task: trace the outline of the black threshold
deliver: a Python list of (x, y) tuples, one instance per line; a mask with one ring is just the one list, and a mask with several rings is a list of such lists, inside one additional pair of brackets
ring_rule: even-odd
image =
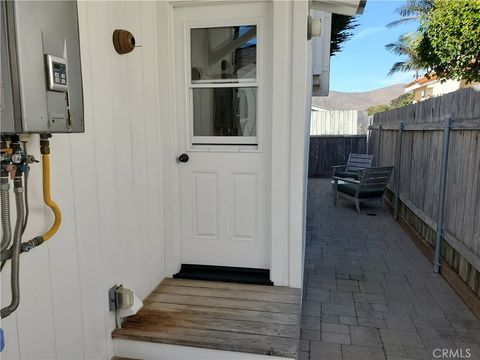
[(182, 264), (179, 272), (173, 275), (173, 278), (211, 281), (231, 282), (238, 283), (273, 286), (273, 283), (270, 279), (270, 271), (266, 269), (249, 268), (220, 266), (207, 265), (187, 264)]

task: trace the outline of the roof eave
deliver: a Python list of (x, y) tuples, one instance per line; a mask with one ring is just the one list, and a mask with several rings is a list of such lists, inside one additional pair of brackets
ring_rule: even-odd
[(363, 13), (367, 0), (312, 0), (311, 7), (313, 9), (319, 10), (332, 13), (352, 16)]

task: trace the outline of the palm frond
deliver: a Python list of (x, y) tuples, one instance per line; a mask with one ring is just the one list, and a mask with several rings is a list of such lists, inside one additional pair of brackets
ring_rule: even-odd
[(412, 16), (408, 16), (402, 17), (403, 18), (391, 22), (386, 25), (387, 28), (393, 28), (410, 22), (419, 20), (418, 19), (418, 17), (413, 15)]
[(399, 72), (406, 72), (411, 70), (415, 70), (412, 66), (408, 61), (401, 61), (393, 64), (392, 67), (388, 73), (387, 76), (391, 76), (396, 73)]
[(399, 41), (394, 42), (390, 43), (384, 46), (389, 51), (397, 55), (409, 55), (411, 52), (411, 50), (405, 45)]

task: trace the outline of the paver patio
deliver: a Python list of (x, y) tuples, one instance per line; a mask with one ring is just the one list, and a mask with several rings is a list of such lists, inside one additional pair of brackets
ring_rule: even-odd
[(458, 350), (456, 358), (468, 358), (472, 360), (480, 360), (480, 322), (441, 277), (433, 273), (432, 266), (380, 202), (363, 205), (361, 214), (356, 213), (352, 202), (339, 199), (337, 207), (333, 206), (330, 179), (310, 179), (308, 194), (307, 235), (305, 266), (305, 279), (299, 360), (378, 360), (417, 360), (442, 358), (438, 349)]

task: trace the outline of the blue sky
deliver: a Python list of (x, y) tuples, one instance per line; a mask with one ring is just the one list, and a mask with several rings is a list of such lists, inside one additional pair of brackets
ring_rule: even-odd
[(413, 79), (413, 73), (398, 73), (391, 76), (387, 76), (392, 64), (402, 58), (387, 51), (385, 45), (396, 40), (401, 34), (415, 30), (417, 26), (415, 23), (404, 24), (394, 28), (385, 28), (388, 23), (399, 18), (395, 10), (402, 5), (403, 1), (390, 1), (368, 0), (364, 14), (357, 17), (358, 27), (354, 29), (352, 38), (343, 44), (342, 51), (331, 58), (331, 66), (330, 89), (335, 91), (356, 92), (365, 91), (400, 83), (407, 83)]

